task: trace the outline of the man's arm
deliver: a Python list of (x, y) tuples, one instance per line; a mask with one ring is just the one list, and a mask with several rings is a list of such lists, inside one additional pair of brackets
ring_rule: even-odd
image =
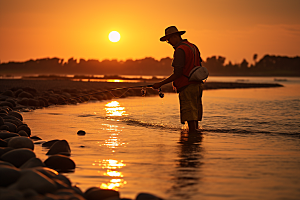
[(180, 74), (174, 74), (174, 73), (167, 78), (160, 82), (153, 84), (152, 88), (153, 87), (155, 89), (157, 89), (164, 85), (173, 81), (181, 76)]
[(183, 50), (179, 48), (174, 52), (174, 59), (172, 65), (174, 68), (174, 72), (167, 78), (160, 82), (153, 84), (152, 88), (157, 89), (161, 87), (161, 86), (171, 82), (177, 79), (181, 76), (182, 76), (183, 72), (183, 68), (185, 63), (185, 55), (184, 50)]

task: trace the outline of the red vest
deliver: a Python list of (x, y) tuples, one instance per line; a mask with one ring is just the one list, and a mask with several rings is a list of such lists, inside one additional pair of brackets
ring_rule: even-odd
[[(189, 79), (187, 78), (190, 72), (194, 67), (195, 66), (200, 66), (200, 53), (196, 47), (191, 43), (187, 42), (189, 41), (184, 41), (185, 44), (181, 44), (175, 49), (181, 48), (185, 53), (185, 64), (183, 70), (183, 75), (174, 81), (173, 82), (173, 86), (175, 86), (177, 90), (177, 92), (181, 88), (190, 84), (194, 83), (198, 83), (200, 82), (191, 81), (187, 80)], [(194, 49), (196, 56), (194, 56), (192, 49)], [(196, 63), (194, 59), (194, 57), (196, 59)], [(188, 45), (190, 46), (187, 46)]]

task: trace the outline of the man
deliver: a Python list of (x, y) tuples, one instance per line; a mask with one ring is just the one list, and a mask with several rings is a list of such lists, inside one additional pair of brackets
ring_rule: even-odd
[(199, 50), (195, 45), (189, 42), (185, 39), (182, 39), (181, 35), (185, 33), (185, 31), (179, 31), (175, 26), (171, 26), (165, 29), (165, 36), (161, 37), (159, 41), (166, 41), (175, 48), (172, 65), (174, 68), (173, 73), (167, 78), (160, 82), (153, 84), (152, 88), (157, 89), (166, 84), (172, 82), (174, 86), (179, 94), (180, 106), (180, 115), (182, 125), (187, 121), (189, 129), (189, 133), (197, 132), (198, 128), (198, 121), (202, 121), (202, 115), (203, 111), (202, 104), (202, 86), (203, 82), (196, 82), (188, 80), (188, 76), (192, 68), (196, 66), (200, 66), (202, 61)]

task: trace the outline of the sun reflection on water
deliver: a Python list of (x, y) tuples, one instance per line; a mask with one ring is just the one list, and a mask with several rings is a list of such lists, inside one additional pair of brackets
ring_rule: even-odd
[[(121, 146), (126, 147), (126, 146), (128, 143), (121, 142), (119, 136), (118, 138), (119, 134), (123, 131), (122, 130), (118, 128), (120, 127), (116, 125), (106, 124), (102, 124), (105, 128), (103, 129), (111, 133), (108, 139), (105, 140), (104, 143), (98, 145), (101, 146), (106, 146), (111, 149), (112, 149), (112, 153), (113, 151), (114, 153), (116, 148)], [(98, 143), (100, 143), (99, 141)]]
[[(102, 183), (100, 186), (100, 188), (105, 189), (111, 189), (118, 190), (119, 188), (124, 186), (128, 182), (123, 179), (123, 173), (117, 170), (122, 168), (123, 167), (127, 165), (123, 163), (123, 160), (120, 161), (112, 159), (105, 159), (103, 160), (96, 161), (91, 165), (101, 167), (101, 168), (106, 170), (106, 172), (103, 172), (103, 175), (112, 178), (106, 183)], [(101, 173), (99, 170), (98, 173)]]
[(106, 111), (106, 115), (110, 117), (115, 116), (124, 116), (129, 114), (126, 114), (125, 107), (121, 107), (119, 102), (117, 101), (110, 101), (112, 102), (108, 102), (105, 106), (104, 110)]

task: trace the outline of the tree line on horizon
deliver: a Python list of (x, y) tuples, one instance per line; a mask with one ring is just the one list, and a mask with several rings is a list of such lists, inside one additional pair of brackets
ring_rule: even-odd
[[(173, 68), (171, 67), (172, 59), (168, 57), (157, 60), (151, 57), (147, 57), (135, 60), (129, 59), (125, 61), (119, 61), (115, 59), (111, 60), (104, 60), (100, 61), (95, 59), (91, 59), (87, 60), (70, 58), (66, 61), (60, 58), (55, 57), (53, 58), (45, 58), (33, 60), (33, 59), (23, 62), (9, 62), (0, 64), (0, 75), (32, 74), (58, 74), (103, 75), (141, 75), (166, 76), (172, 73)], [(209, 57), (204, 61), (202, 62), (202, 66), (205, 66), (209, 71), (210, 75), (221, 76), (300, 76), (300, 56), (293, 57), (281, 56), (266, 55), (257, 62), (257, 54), (253, 55), (254, 64), (250, 64), (245, 58), (241, 63), (237, 63), (233, 64), (230, 60), (226, 65), (225, 62), (226, 58), (221, 56), (215, 56)]]

